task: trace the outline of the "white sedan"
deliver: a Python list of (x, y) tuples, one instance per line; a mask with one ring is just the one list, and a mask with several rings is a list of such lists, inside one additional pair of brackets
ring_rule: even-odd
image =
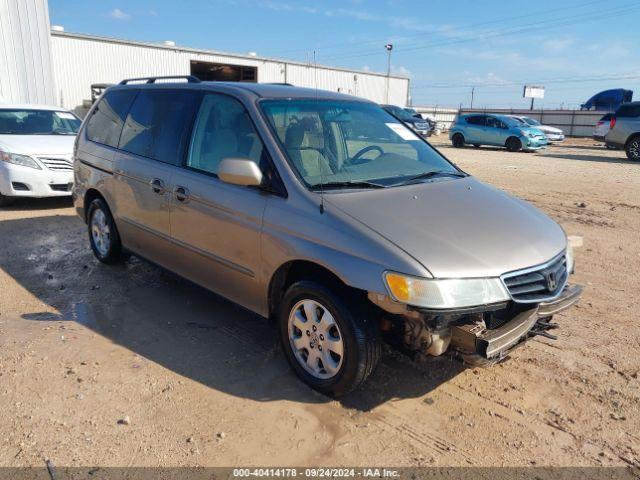
[(71, 195), (73, 182), (73, 171), (72, 154), (75, 137), (81, 123), (80, 119), (69, 111), (53, 106), (0, 104), (0, 206), (10, 205), (18, 197), (51, 197)]
[(543, 125), (538, 121), (532, 118), (524, 116), (512, 116), (515, 118), (525, 124), (534, 127), (539, 130), (543, 132), (547, 138), (549, 142), (563, 141), (565, 138), (564, 132), (561, 129), (547, 125)]

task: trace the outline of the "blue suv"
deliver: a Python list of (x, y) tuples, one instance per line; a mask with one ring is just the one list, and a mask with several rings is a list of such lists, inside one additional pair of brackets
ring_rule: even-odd
[(461, 148), (466, 144), (471, 144), (475, 146), (486, 145), (506, 147), (510, 151), (533, 151), (545, 147), (548, 142), (546, 137), (542, 131), (536, 128), (527, 126), (513, 118), (504, 115), (484, 114), (466, 114), (459, 116), (450, 129), (449, 137), (454, 147)]

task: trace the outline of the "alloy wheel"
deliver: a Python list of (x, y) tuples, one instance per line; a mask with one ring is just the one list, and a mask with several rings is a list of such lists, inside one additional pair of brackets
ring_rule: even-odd
[(106, 216), (100, 208), (94, 211), (91, 220), (91, 234), (93, 242), (98, 252), (103, 256), (107, 256), (111, 247), (111, 233), (110, 228), (107, 222)]
[(319, 379), (328, 380), (338, 374), (343, 363), (344, 353), (344, 343), (341, 331), (333, 316), (326, 307), (314, 300), (305, 299), (296, 303), (291, 310), (288, 321), (288, 332), (290, 346), (298, 363), (310, 374)]

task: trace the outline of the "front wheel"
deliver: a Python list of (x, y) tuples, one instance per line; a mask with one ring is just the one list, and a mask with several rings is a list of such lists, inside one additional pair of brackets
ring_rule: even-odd
[(281, 304), (278, 318), (279, 322), (281, 342), (288, 361), (298, 376), (312, 388), (328, 396), (337, 397), (343, 396), (363, 383), (372, 372), (380, 356), (381, 346), (373, 320), (363, 314), (362, 309), (350, 304), (346, 298), (321, 284), (309, 281), (301, 281), (292, 285), (287, 291)]
[(521, 150), (522, 148), (522, 144), (520, 140), (518, 138), (514, 137), (509, 137), (511, 138), (508, 138), (505, 145), (508, 151), (512, 152), (516, 152)]
[(464, 147), (465, 141), (465, 139), (463, 135), (459, 133), (457, 133), (453, 135), (452, 140), (452, 145), (456, 148), (460, 148)]
[(629, 141), (626, 146), (625, 151), (628, 159), (635, 161), (640, 161), (640, 136), (637, 136)]

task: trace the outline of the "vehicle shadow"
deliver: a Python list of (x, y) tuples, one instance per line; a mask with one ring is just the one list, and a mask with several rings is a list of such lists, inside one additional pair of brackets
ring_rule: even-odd
[(25, 198), (17, 197), (14, 203), (13, 202), (10, 206), (2, 207), (2, 211), (27, 211), (42, 210), (57, 209), (72, 206), (72, 200), (70, 196), (65, 197), (34, 198)]
[[(276, 328), (272, 323), (208, 291), (136, 257), (119, 266), (105, 266), (96, 261), (90, 252), (83, 223), (72, 214), (0, 221), (0, 238), (12, 238), (20, 234), (20, 247), (4, 242), (0, 246), (0, 268), (29, 292), (60, 313), (26, 312), (21, 317), (26, 321), (53, 321), (76, 322), (141, 356), (178, 374), (225, 393), (258, 401), (289, 400), (307, 403), (322, 403), (331, 401), (298, 381), (281, 352)], [(364, 386), (340, 400), (345, 407), (366, 411), (391, 399), (421, 397), (463, 371), (463, 365), (446, 359), (433, 359), (420, 367), (396, 353), (385, 355), (370, 380)]]
[[(639, 162), (630, 161), (625, 158), (619, 158), (599, 155), (577, 154), (553, 153), (538, 153), (538, 157), (546, 157), (551, 158), (573, 160), (604, 163), (638, 165)], [(623, 152), (620, 156), (624, 156)]]

